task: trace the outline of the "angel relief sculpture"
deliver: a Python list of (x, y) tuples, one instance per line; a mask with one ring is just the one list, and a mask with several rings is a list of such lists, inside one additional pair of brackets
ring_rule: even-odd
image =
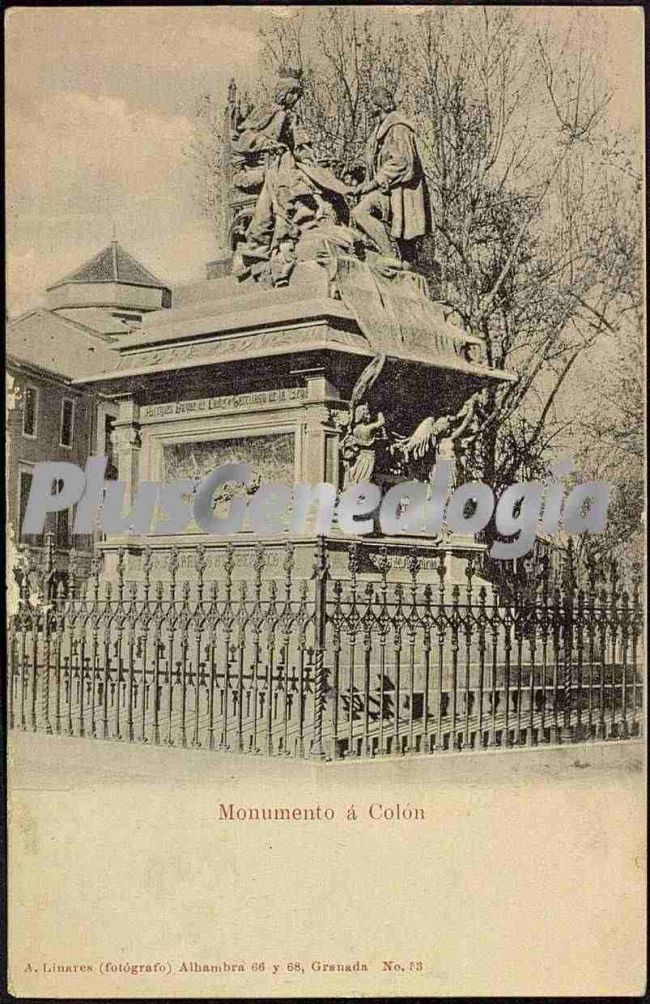
[(388, 440), (383, 413), (378, 412), (374, 420), (367, 402), (363, 401), (382, 371), (386, 360), (385, 353), (377, 353), (365, 367), (356, 382), (352, 391), (348, 411), (337, 423), (341, 436), (339, 451), (343, 467), (343, 489), (351, 485), (372, 482), (375, 469), (379, 442)]
[(437, 417), (430, 416), (422, 420), (410, 436), (397, 436), (390, 448), (392, 454), (397, 456), (404, 466), (425, 460), (431, 474), (437, 461), (443, 459), (453, 462), (455, 471), (455, 483), (465, 479), (466, 470), (471, 460), (470, 454), (477, 440), (487, 413), (488, 398), (486, 388), (471, 395), (457, 414), (448, 414)]
[(341, 441), (340, 453), (344, 466), (343, 488), (345, 489), (351, 485), (372, 482), (376, 459), (376, 443), (379, 438), (386, 438), (384, 415), (380, 411), (373, 421), (368, 404), (361, 404), (355, 408), (346, 432)]

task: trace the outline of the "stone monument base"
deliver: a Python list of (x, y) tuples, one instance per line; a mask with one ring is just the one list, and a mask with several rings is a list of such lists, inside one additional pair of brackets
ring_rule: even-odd
[(285, 577), (288, 550), (292, 552), (291, 578), (293, 582), (309, 581), (313, 578), (317, 545), (322, 541), (328, 564), (328, 577), (333, 581), (349, 582), (353, 575), (351, 561), (352, 554), (357, 581), (379, 583), (385, 565), (387, 583), (401, 583), (406, 587), (416, 579), (419, 593), (426, 584), (432, 586), (434, 603), (438, 598), (442, 582), (447, 600), (451, 600), (453, 587), (458, 586), (461, 603), (466, 592), (468, 563), (472, 560), (472, 589), (490, 585), (478, 575), (477, 564), (486, 547), (468, 536), (446, 535), (438, 539), (407, 535), (375, 535), (361, 537), (334, 533), (320, 538), (314, 535), (260, 536), (244, 533), (227, 538), (197, 533), (173, 537), (153, 536), (143, 538), (113, 537), (98, 546), (103, 558), (103, 578), (117, 583), (119, 554), (123, 554), (123, 575), (125, 581), (143, 582), (147, 561), (145, 553), (151, 554), (150, 582), (171, 582), (171, 554), (177, 555), (176, 582), (194, 585), (198, 579), (198, 559), (205, 560), (204, 579), (206, 583), (223, 581), (228, 551), (232, 548), (233, 563), (232, 578), (233, 583), (254, 582), (256, 559), (259, 563), (263, 582), (275, 580), (280, 591)]

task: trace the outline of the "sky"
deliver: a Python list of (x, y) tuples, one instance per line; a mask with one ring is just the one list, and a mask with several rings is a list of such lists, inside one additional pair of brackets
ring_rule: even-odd
[[(203, 91), (222, 96), (232, 75), (242, 84), (253, 81), (259, 69), (259, 28), (277, 18), (296, 16), (299, 7), (13, 7), (6, 15), (6, 130), (7, 302), (11, 317), (42, 301), (45, 288), (102, 249), (114, 236), (153, 273), (172, 285), (198, 280), (205, 276), (205, 262), (215, 256), (216, 240), (207, 220), (201, 218), (195, 198), (193, 170), (186, 151), (192, 142), (195, 104)], [(642, 20), (639, 10), (618, 8), (600, 9), (607, 22), (607, 52), (602, 54), (615, 92), (609, 113), (628, 127), (640, 121), (642, 85)]]

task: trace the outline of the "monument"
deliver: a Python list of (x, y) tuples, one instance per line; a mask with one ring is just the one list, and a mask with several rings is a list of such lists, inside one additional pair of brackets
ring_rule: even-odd
[[(479, 434), (488, 407), (489, 389), (515, 377), (487, 366), (482, 339), (456, 324), (416, 265), (415, 246), (433, 230), (427, 186), (413, 127), (398, 111), (391, 95), (379, 87), (372, 92), (376, 123), (368, 143), (365, 179), (339, 178), (319, 157), (296, 112), (303, 92), (299, 72), (283, 70), (266, 105), (245, 108), (231, 82), (225, 114), (222, 246), (219, 259), (208, 266), (208, 279), (175, 294), (174, 307), (148, 316), (139, 331), (119, 341), (115, 367), (96, 377), (79, 379), (120, 403), (114, 433), (119, 475), (131, 499), (140, 481), (199, 480), (226, 461), (247, 461), (255, 469), (255, 485), (266, 482), (348, 485), (370, 480), (384, 488), (410, 478), (426, 478), (438, 455), (461, 461)], [(176, 546), (189, 575), (197, 543), (205, 545), (208, 567), (217, 576), (224, 540), (195, 530), (181, 534), (107, 539), (100, 544), (110, 577), (119, 547), (127, 545), (130, 577), (136, 577), (145, 546), (161, 558)], [(444, 550), (452, 579), (462, 581), (465, 557), (479, 546), (470, 539), (380, 536), (378, 528), (362, 551), (368, 560), (361, 570), (373, 574), (373, 546), (385, 547), (397, 576), (404, 567), (406, 549), (416, 547), (423, 569)], [(289, 529), (281, 538), (264, 539), (270, 569), (288, 538), (296, 544), (297, 572), (310, 570), (316, 532), (293, 537)], [(250, 564), (253, 535), (246, 528), (232, 540), (242, 577)], [(350, 542), (335, 528), (327, 545), (334, 559)]]

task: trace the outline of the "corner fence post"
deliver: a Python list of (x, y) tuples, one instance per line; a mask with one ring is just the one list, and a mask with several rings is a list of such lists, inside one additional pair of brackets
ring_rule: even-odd
[(327, 695), (327, 673), (324, 663), (324, 654), (326, 631), (327, 582), (329, 575), (329, 562), (325, 537), (319, 536), (316, 547), (312, 577), (315, 583), (314, 598), (314, 706), (313, 737), (311, 755), (314, 759), (327, 759), (323, 741), (323, 719)]

